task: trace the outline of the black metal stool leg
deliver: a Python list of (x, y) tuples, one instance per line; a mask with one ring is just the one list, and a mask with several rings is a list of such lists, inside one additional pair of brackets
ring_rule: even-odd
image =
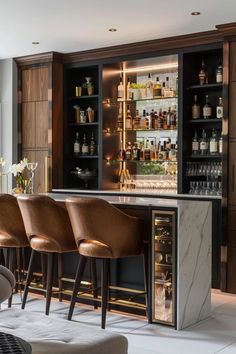
[(6, 265), (4, 253), (4, 251), (1, 247), (0, 252), (0, 264), (4, 266)]
[[(14, 275), (15, 271), (15, 249), (13, 248), (9, 248), (9, 269)], [(10, 308), (12, 304), (12, 293), (8, 300), (8, 308)]]
[(63, 254), (59, 253), (61, 254), (58, 254), (58, 276), (59, 292), (59, 301), (62, 302), (63, 298), (62, 289), (63, 291), (63, 283), (62, 279), (63, 273)]
[(108, 275), (109, 263), (109, 259), (102, 259), (102, 275), (101, 279), (102, 285), (102, 315), (101, 324), (101, 328), (105, 329), (106, 321), (107, 300), (108, 298)]
[(47, 278), (46, 297), (46, 307), (45, 314), (49, 316), (49, 312), (51, 300), (52, 291), (54, 270), (54, 262), (55, 254), (53, 253), (48, 253), (47, 258)]
[[(41, 265), (42, 279), (43, 289), (47, 290), (46, 289), (46, 283), (47, 275), (46, 264), (45, 257), (46, 259), (46, 255), (43, 253), (40, 254), (41, 261)], [(46, 297), (46, 290), (44, 293), (44, 297)]]
[(21, 265), (20, 248), (16, 248), (16, 266), (17, 272), (16, 276), (17, 282), (16, 293), (19, 289), (20, 293), (20, 297), (21, 295), (21, 289), (22, 291), (21, 286)]
[(75, 303), (77, 299), (77, 294), (79, 290), (81, 281), (84, 271), (87, 262), (87, 258), (81, 255), (79, 257), (79, 262), (76, 273), (75, 281), (72, 294), (70, 307), (68, 316), (68, 320), (71, 320), (73, 314)]
[[(98, 292), (97, 275), (96, 258), (91, 258), (91, 269), (92, 281), (93, 291), (94, 299), (97, 299), (98, 299)], [(97, 309), (98, 307), (98, 302), (95, 300), (94, 303), (94, 309)]]
[(26, 302), (29, 288), (29, 286), (32, 280), (33, 274), (33, 269), (34, 259), (35, 253), (36, 251), (32, 249), (29, 263), (27, 276), (26, 279), (24, 291), (23, 296), (22, 304), (21, 308), (24, 309), (25, 307)]

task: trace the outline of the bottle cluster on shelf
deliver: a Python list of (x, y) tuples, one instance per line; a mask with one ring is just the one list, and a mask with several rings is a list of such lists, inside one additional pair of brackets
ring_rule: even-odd
[[(192, 106), (192, 119), (199, 119), (203, 118), (206, 119), (210, 119), (215, 117), (219, 119), (223, 119), (223, 101), (222, 97), (218, 97), (218, 103), (216, 107), (212, 107), (212, 106), (209, 100), (209, 96), (205, 94), (205, 104), (201, 107), (200, 103), (198, 101), (198, 96), (194, 94), (194, 102)], [(212, 115), (214, 111), (215, 115)]]
[(75, 157), (76, 156), (92, 156), (97, 155), (97, 146), (95, 141), (93, 131), (92, 133), (89, 142), (87, 136), (84, 132), (83, 137), (82, 141), (81, 139), (80, 141), (79, 132), (76, 132), (76, 135), (74, 143), (74, 149), (73, 149)]
[(172, 143), (170, 138), (167, 140), (161, 140), (161, 139), (156, 142), (156, 139), (151, 140), (147, 139), (143, 142), (127, 142), (125, 149), (120, 149), (118, 153), (118, 161), (128, 161), (132, 160), (141, 161), (177, 161), (177, 143)]
[[(172, 130), (177, 129), (178, 120), (176, 106), (170, 107), (167, 111), (160, 108), (158, 114), (153, 108), (149, 114), (144, 108), (142, 115), (140, 114), (139, 110), (136, 110), (136, 113), (133, 117), (131, 114), (130, 107), (131, 106), (127, 105), (127, 110), (126, 114), (125, 127), (126, 130), (147, 130), (154, 129), (158, 130), (161, 129), (168, 130)], [(123, 120), (122, 109), (120, 106), (118, 117), (118, 130), (123, 130)]]
[(207, 195), (212, 196), (210, 195), (217, 196), (221, 196), (222, 194), (222, 182), (220, 181), (216, 182), (204, 181), (190, 181), (190, 185), (189, 194), (196, 195)]
[(166, 76), (165, 80), (161, 84), (157, 75), (155, 82), (153, 79), (151, 74), (149, 73), (147, 79), (145, 83), (139, 83), (131, 82), (129, 76), (128, 78), (126, 87), (123, 83), (122, 77), (120, 77), (120, 82), (117, 89), (117, 93), (118, 101), (122, 101), (127, 100), (127, 101), (132, 100), (153, 99), (156, 98), (177, 97), (178, 78), (176, 76), (174, 80), (170, 80), (169, 76)]
[(222, 132), (220, 134), (220, 131), (214, 128), (210, 131), (206, 131), (205, 129), (202, 129), (201, 133), (199, 136), (197, 131), (196, 129), (192, 140), (192, 155), (197, 156), (212, 155), (217, 155), (222, 154), (223, 141)]
[[(204, 60), (202, 60), (201, 65), (198, 76), (199, 80), (199, 84), (202, 85), (209, 84), (209, 80), (208, 79), (209, 75), (208, 74), (208, 70)], [(215, 70), (215, 82), (220, 84), (221, 83), (223, 82), (223, 68), (221, 60), (219, 60)]]

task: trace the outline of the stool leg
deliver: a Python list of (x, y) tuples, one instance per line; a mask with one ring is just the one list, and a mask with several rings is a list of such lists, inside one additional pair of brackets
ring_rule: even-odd
[(80, 254), (79, 262), (76, 273), (75, 281), (72, 294), (70, 307), (68, 316), (68, 320), (71, 320), (73, 313), (75, 304), (77, 297), (77, 293), (78, 293), (81, 281), (84, 271), (87, 262), (87, 258), (81, 255)]
[[(20, 290), (20, 296), (22, 295), (21, 292), (21, 259), (20, 255), (21, 251), (20, 248), (16, 248), (16, 260), (17, 276), (17, 291)], [(22, 302), (22, 297), (21, 300)]]
[(46, 298), (46, 307), (45, 314), (49, 316), (49, 312), (51, 300), (52, 290), (53, 280), (54, 262), (55, 254), (53, 253), (48, 253), (47, 258), (47, 279)]
[[(47, 290), (46, 289), (46, 281), (47, 277), (46, 273), (47, 273), (46, 269), (45, 254), (43, 253), (40, 254), (41, 261), (41, 265), (42, 279), (43, 289)], [(45, 298), (46, 296), (46, 291), (44, 294)]]
[[(97, 271), (96, 262), (96, 258), (91, 258), (91, 271), (92, 277), (93, 289), (94, 289), (93, 291), (94, 299), (97, 299), (98, 297), (98, 293), (97, 276)], [(94, 309), (96, 309), (98, 308), (98, 304), (97, 301), (94, 301)]]
[(34, 262), (35, 250), (32, 249), (29, 263), (27, 276), (26, 279), (24, 290), (22, 304), (21, 309), (24, 309), (25, 307), (26, 302), (29, 288), (29, 286), (32, 280), (33, 274), (33, 266)]
[(107, 300), (108, 298), (108, 275), (109, 263), (109, 259), (102, 259), (102, 275), (101, 279), (102, 285), (102, 315), (101, 324), (101, 328), (105, 329), (106, 319)]
[[(9, 269), (14, 275), (15, 267), (15, 249), (13, 248), (9, 248)], [(8, 300), (8, 308), (10, 308), (12, 304), (12, 293)]]
[(59, 301), (62, 302), (63, 297), (62, 290), (63, 286), (62, 288), (63, 282), (62, 283), (63, 269), (63, 254), (59, 253), (61, 254), (58, 254), (58, 276), (59, 292)]
[(4, 266), (6, 265), (5, 260), (4, 252), (2, 248), (0, 250), (0, 264)]

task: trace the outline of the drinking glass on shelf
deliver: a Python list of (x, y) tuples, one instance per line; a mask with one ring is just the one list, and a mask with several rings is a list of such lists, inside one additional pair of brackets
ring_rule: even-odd
[(29, 193), (32, 194), (34, 193), (34, 172), (38, 165), (38, 162), (28, 162), (27, 165), (27, 169), (29, 170), (30, 176), (30, 182)]

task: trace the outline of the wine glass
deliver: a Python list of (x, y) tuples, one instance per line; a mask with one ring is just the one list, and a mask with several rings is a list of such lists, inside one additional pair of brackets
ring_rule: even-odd
[(33, 194), (34, 192), (34, 172), (38, 165), (38, 162), (28, 162), (27, 165), (27, 169), (29, 170), (30, 176), (30, 185), (29, 190), (30, 194)]

